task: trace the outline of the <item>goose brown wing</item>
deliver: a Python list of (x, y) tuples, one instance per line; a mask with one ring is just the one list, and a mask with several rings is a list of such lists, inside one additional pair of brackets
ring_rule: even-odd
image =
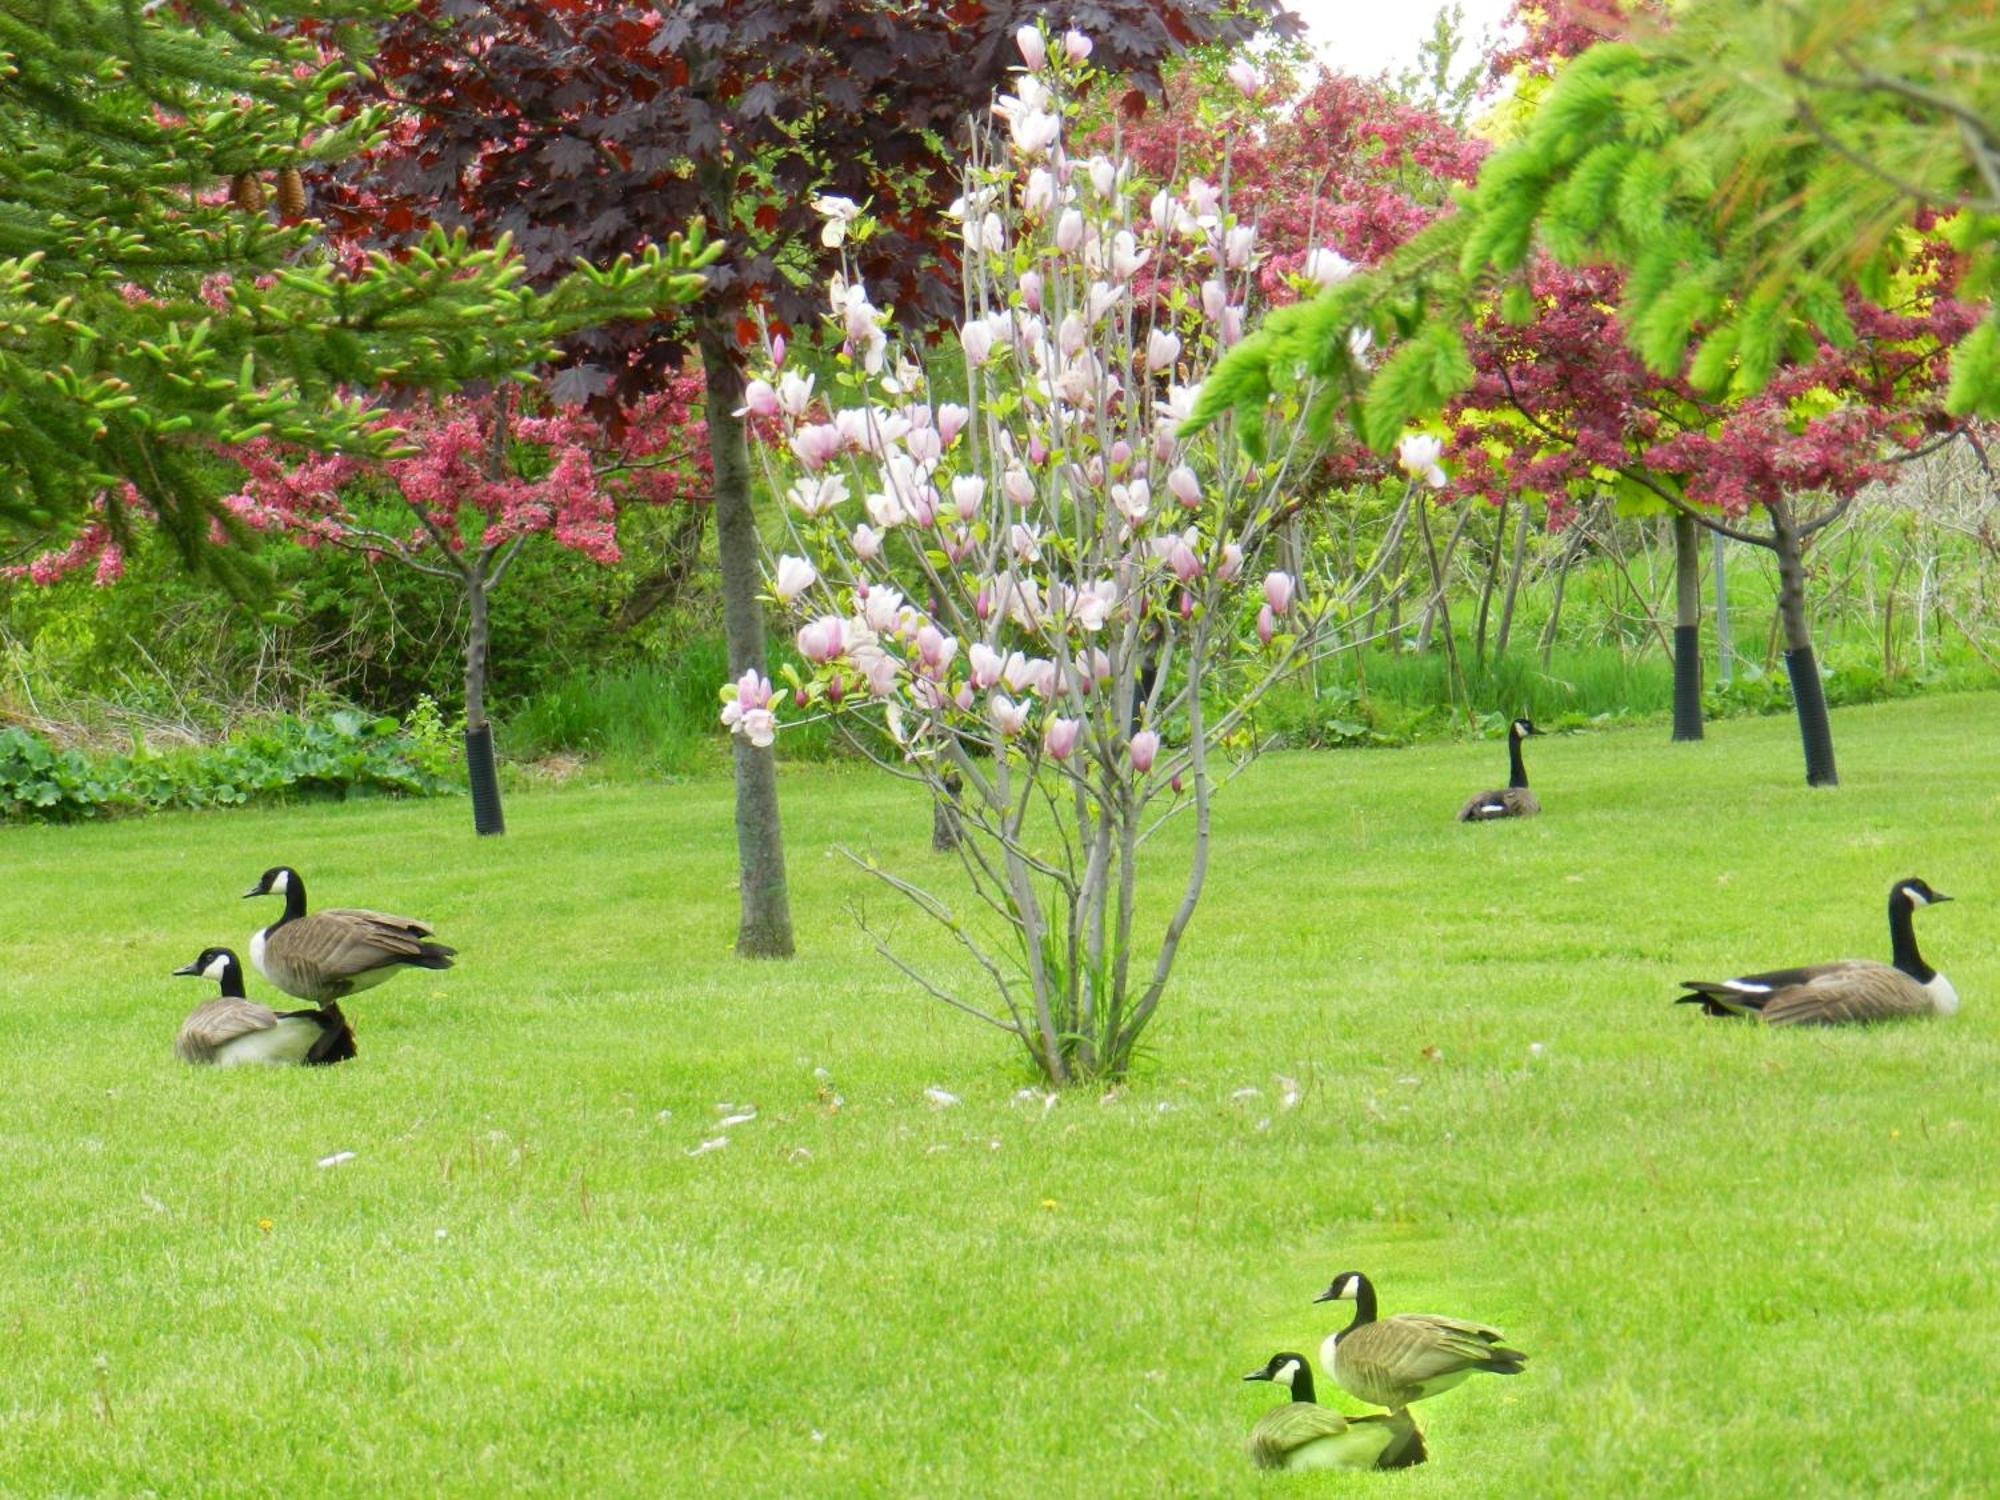
[(1405, 1314), (1381, 1320), (1338, 1340), (1336, 1359), (1340, 1382), (1363, 1399), (1398, 1408), (1425, 1383), (1463, 1371), (1511, 1364), (1515, 1369), (1527, 1356), (1504, 1346), (1502, 1334), (1484, 1325), (1431, 1315)]
[(1348, 1421), (1337, 1411), (1311, 1403), (1292, 1402), (1272, 1410), (1259, 1420), (1251, 1434), (1249, 1448), (1254, 1462), (1261, 1468), (1281, 1468), (1291, 1453), (1309, 1443), (1344, 1434), (1348, 1429)]
[(1763, 1020), (1772, 1025), (1823, 1024), (1862, 1024), (1928, 1014), (1933, 1007), (1929, 993), (1910, 976), (1889, 965), (1857, 962), (1831, 966), (1806, 981), (1777, 990), (1762, 1007)]
[(320, 911), (317, 915), (347, 919), (385, 930), (405, 934), (414, 939), (426, 938), (432, 935), (434, 927), (426, 922), (397, 915), (356, 908), (331, 908)]
[(206, 1060), (228, 1043), (244, 1035), (273, 1028), (278, 1019), (269, 1008), (241, 998), (223, 997), (205, 1003), (188, 1016), (176, 1037), (175, 1053), (186, 1061)]
[(1539, 802), (1527, 788), (1504, 788), (1480, 793), (1469, 800), (1458, 813), (1458, 821), (1484, 821), (1510, 817), (1534, 816), (1540, 812)]
[(431, 930), (427, 925), (359, 910), (335, 910), (315, 914), (278, 928), (270, 941), (281, 942), (288, 962), (311, 966), (327, 976), (355, 975), (396, 964), (418, 961), (438, 947), (426, 944), (423, 936)]

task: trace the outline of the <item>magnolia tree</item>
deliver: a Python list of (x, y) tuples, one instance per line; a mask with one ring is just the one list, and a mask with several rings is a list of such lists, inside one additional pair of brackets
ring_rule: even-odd
[[(1259, 561), (1273, 529), (1296, 499), (1292, 461), (1302, 403), (1268, 414), (1267, 458), (1250, 459), (1230, 430), (1179, 439), (1204, 372), (1239, 330), (1261, 266), (1255, 226), (1237, 220), (1219, 188), (1198, 178), (1155, 187), (1114, 155), (1071, 156), (1065, 141), (1093, 75), (1088, 37), (1024, 30), (1017, 40), (1025, 63), (990, 132), (975, 132), (954, 214), (962, 225), (965, 307), (947, 370), (929, 370), (893, 336), (890, 312), (844, 272), (830, 282), (830, 318), (844, 344), (827, 389), (785, 366), (781, 339), (745, 397), (791, 539), (770, 573), (770, 596), (796, 619), (801, 670), (780, 689), (753, 671), (724, 690), (723, 721), (741, 738), (768, 745), (786, 721), (826, 715), (875, 727), (855, 740), (880, 762), (956, 808), (969, 887), (994, 920), (965, 921), (945, 897), (861, 859), (965, 947), (991, 998), (967, 992), (875, 941), (884, 955), (937, 998), (1009, 1034), (1052, 1083), (1121, 1076), (1159, 1006), (1209, 870), (1212, 803), (1222, 745), (1246, 749), (1245, 718), (1268, 685), (1300, 659), (1342, 599), (1304, 600), (1291, 576)], [(828, 243), (864, 243), (873, 226), (854, 203), (823, 198)], [(1179, 894), (1160, 929), (1142, 901), (1141, 871), (1173, 867)], [(1191, 812), (1192, 846), (1156, 840), (1165, 824)]]

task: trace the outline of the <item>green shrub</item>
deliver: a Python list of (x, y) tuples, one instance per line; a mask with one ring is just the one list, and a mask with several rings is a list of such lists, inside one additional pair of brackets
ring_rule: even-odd
[(245, 730), (220, 745), (160, 752), (138, 743), (130, 753), (95, 757), (73, 750), (56, 750), (22, 728), (0, 729), (0, 821), (73, 821), (112, 813), (240, 805), (255, 800), (395, 794), (427, 796), (450, 792), (457, 772), (456, 748), (447, 732), (408, 733), (395, 719), (342, 710), (320, 720), (274, 719)]

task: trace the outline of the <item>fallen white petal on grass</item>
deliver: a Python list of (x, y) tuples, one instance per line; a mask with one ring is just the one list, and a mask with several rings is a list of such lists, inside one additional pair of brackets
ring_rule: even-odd
[(960, 1097), (938, 1086), (929, 1086), (923, 1092), (923, 1097), (935, 1108), (941, 1109), (955, 1106), (961, 1102)]
[(1276, 1079), (1281, 1091), (1279, 1106), (1282, 1111), (1290, 1111), (1297, 1106), (1301, 1098), (1301, 1090), (1296, 1080), (1282, 1075), (1276, 1075)]
[(787, 1155), (787, 1160), (794, 1164), (802, 1164), (812, 1158), (811, 1150), (803, 1146), (793, 1147)]
[(140, 1195), (141, 1202), (154, 1213), (161, 1214), (168, 1212), (166, 1205), (148, 1192), (142, 1191)]
[(1229, 1097), (1232, 1102), (1248, 1100), (1261, 1097), (1262, 1090), (1254, 1086), (1246, 1086), (1233, 1092)]
[(340, 1151), (318, 1160), (317, 1166), (322, 1169), (334, 1168), (356, 1159), (356, 1153), (352, 1151)]
[(1529, 1045), (1528, 1052), (1531, 1057), (1538, 1058), (1544, 1055), (1546, 1049), (1544, 1044), (1540, 1042), (1534, 1042)]
[(725, 1129), (753, 1121), (758, 1118), (757, 1111), (753, 1108), (746, 1111), (733, 1114), (721, 1120), (718, 1128)]
[(656, 1115), (656, 1119), (667, 1120), (672, 1118), (673, 1114), (672, 1109), (660, 1109)]
[(688, 1149), (686, 1153), (689, 1157), (694, 1157), (726, 1147), (729, 1143), (729, 1137), (721, 1136), (704, 1141), (697, 1146)]
[(448, 1239), (449, 1235), (448, 1229), (441, 1227), (435, 1230), (434, 1237), (437, 1242), (442, 1242)]

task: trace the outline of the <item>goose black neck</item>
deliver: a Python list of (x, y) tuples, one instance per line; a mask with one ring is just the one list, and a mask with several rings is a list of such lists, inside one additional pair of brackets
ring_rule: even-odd
[(274, 928), (303, 917), (306, 913), (306, 894), (301, 877), (295, 871), (288, 874), (284, 893), (285, 903), (283, 914), (276, 923), (271, 924)]
[(1893, 966), (1921, 983), (1928, 984), (1937, 972), (1928, 966), (1920, 955), (1914, 933), (1913, 906), (1899, 889), (1890, 896), (1889, 914), (1893, 948)]
[(1296, 1358), (1295, 1363), (1295, 1372), (1290, 1387), (1292, 1400), (1299, 1403), (1316, 1404), (1316, 1388), (1309, 1364), (1302, 1358)]
[(236, 959), (232, 958), (226, 964), (219, 979), (219, 998), (247, 999), (241, 966)]
[(1524, 764), (1522, 749), (1522, 737), (1518, 728), (1510, 727), (1509, 737), (1510, 753), (1510, 776), (1509, 787), (1513, 789), (1525, 789), (1529, 786)]
[(1345, 1331), (1349, 1332), (1374, 1322), (1377, 1315), (1376, 1295), (1371, 1283), (1364, 1277), (1356, 1277), (1359, 1284), (1354, 1295), (1355, 1311), (1353, 1320)]

